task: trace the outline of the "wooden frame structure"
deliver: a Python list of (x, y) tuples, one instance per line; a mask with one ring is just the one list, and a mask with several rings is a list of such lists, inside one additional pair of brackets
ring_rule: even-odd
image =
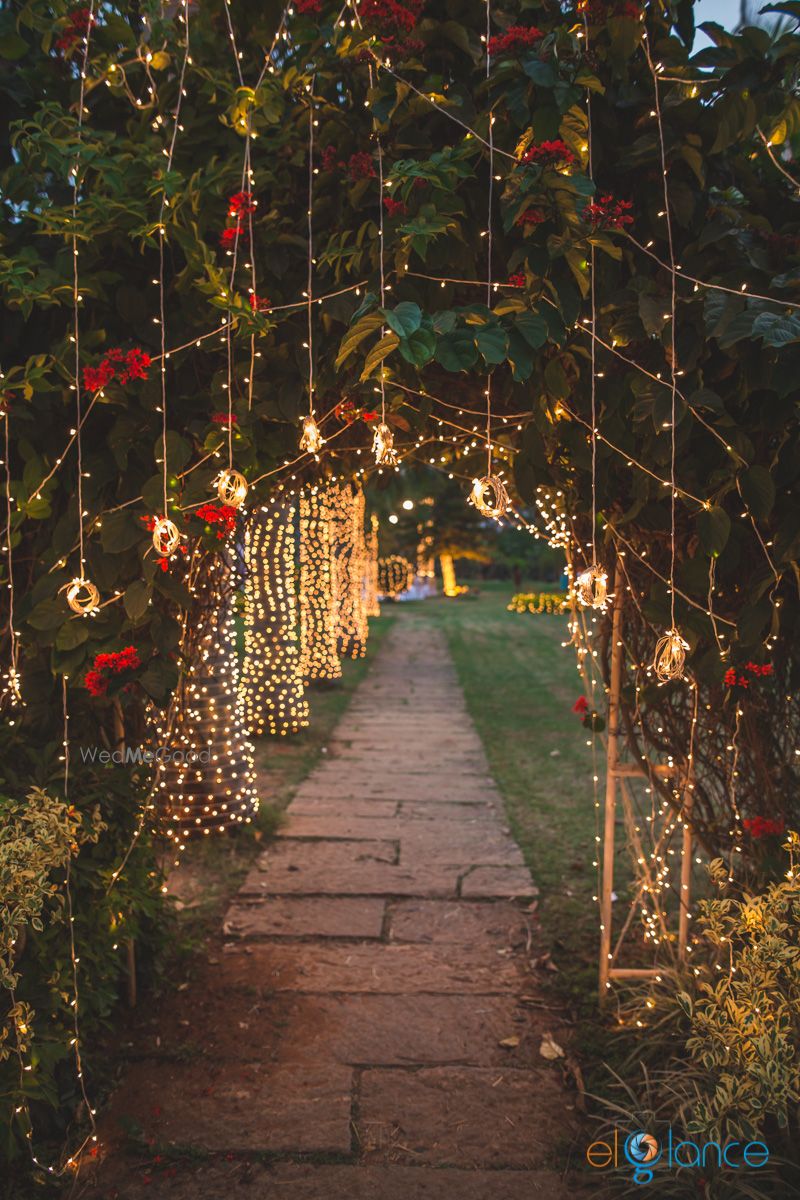
[[(656, 895), (652, 870), (637, 830), (629, 782), (638, 778), (652, 781), (684, 775), (688, 785), (688, 766), (656, 764), (648, 760), (637, 763), (624, 760), (620, 750), (624, 646), (622, 638), (624, 575), (618, 561), (615, 568), (612, 609), (605, 800), (603, 827), (603, 853), (600, 898), (600, 930), (599, 991), (601, 1005), (605, 1003), (611, 983), (615, 980), (642, 980), (659, 976), (660, 967), (621, 967), (616, 964), (635, 911), (645, 889)], [(625, 921), (615, 941), (613, 931), (614, 870), (616, 850), (616, 823), (618, 810), (622, 813), (625, 829), (637, 857), (641, 872)], [(681, 865), (677, 943), (678, 959), (682, 962), (686, 960), (689, 930), (693, 841), (691, 826), (692, 789), (684, 785), (681, 806), (676, 818), (682, 822)], [(667, 945), (671, 940), (663, 908), (656, 906), (656, 918)], [(656, 849), (665, 847), (667, 836), (663, 830), (656, 844)]]

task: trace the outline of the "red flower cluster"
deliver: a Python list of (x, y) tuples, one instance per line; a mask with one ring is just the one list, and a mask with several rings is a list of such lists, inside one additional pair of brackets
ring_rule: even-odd
[(767, 677), (773, 674), (772, 664), (760, 664), (750, 661), (745, 664), (743, 670), (749, 673), (752, 678), (738, 672), (736, 668), (728, 668), (724, 677), (725, 684), (730, 687), (737, 686), (745, 689), (749, 687), (753, 679)]
[(400, 31), (407, 34), (413, 29), (423, 8), (424, 0), (412, 0), (404, 5), (395, 0), (365, 0), (358, 6), (364, 24), (374, 29), (382, 36)]
[(332, 144), (325, 147), (322, 153), (322, 157), (321, 161), (323, 170), (328, 171), (336, 170), (336, 168), (345, 164), (338, 162), (338, 149)]
[(216, 424), (225, 426), (232, 425), (236, 425), (238, 422), (238, 418), (236, 414), (229, 414), (226, 412), (217, 412), (212, 414), (211, 421)]
[(628, 201), (616, 200), (611, 194), (600, 197), (598, 201), (587, 205), (582, 212), (583, 220), (590, 224), (595, 228), (601, 227), (621, 229), (633, 223), (633, 217), (629, 215), (633, 207), (632, 202)]
[(543, 223), (547, 218), (546, 214), (543, 210), (533, 207), (528, 207), (515, 220), (515, 226), (536, 225)]
[(577, 714), (583, 716), (588, 712), (588, 701), (586, 697), (582, 695), (576, 701), (573, 707), (572, 711)]
[(578, 11), (585, 14), (589, 22), (593, 24), (603, 24), (611, 17), (627, 17), (633, 19), (639, 19), (641, 15), (640, 5), (631, 0), (619, 0), (615, 3), (604, 0), (579, 0), (577, 7)]
[(389, 196), (383, 198), (383, 204), (390, 218), (397, 216), (403, 216), (407, 214), (407, 207), (404, 202), (396, 200)]
[(523, 164), (539, 164), (545, 166), (564, 166), (571, 165), (576, 162), (576, 157), (561, 138), (531, 145), (523, 154), (520, 160)]
[(86, 37), (95, 20), (92, 16), (89, 7), (81, 7), (73, 9), (68, 15), (66, 27), (55, 43), (55, 47), (66, 56), (74, 49), (76, 45)]
[(218, 526), (216, 535), (219, 540), (223, 539), (236, 528), (236, 509), (226, 505), (219, 505), (212, 503), (206, 503), (198, 508), (195, 515), (200, 520), (212, 525)]
[(784, 833), (785, 829), (785, 823), (783, 819), (773, 819), (760, 816), (743, 820), (743, 827), (755, 841), (769, 835), (780, 835)]
[(507, 281), (507, 286), (518, 288), (524, 288), (526, 281), (525, 274), (522, 272), (518, 272), (510, 275)]
[(362, 179), (375, 177), (376, 173), (372, 156), (369, 152), (363, 151), (358, 151), (351, 155), (348, 161), (347, 167), (350, 178), (354, 182)]
[(411, 38), (396, 39), (392, 36), (384, 36), (382, 40), (384, 51), (392, 61), (397, 62), (413, 57), (419, 57), (425, 48), (425, 44), (421, 39)]
[(249, 191), (244, 191), (233, 194), (229, 199), (229, 206), (228, 215), (232, 218), (239, 218), (253, 214), (256, 210), (257, 202)]
[(236, 245), (237, 241), (244, 243), (247, 241), (249, 236), (247, 228), (238, 222), (237, 225), (226, 228), (221, 232), (219, 242), (221, 249), (230, 250)]
[(260, 296), (252, 291), (249, 298), (251, 309), (255, 312), (265, 312), (270, 310), (271, 306), (271, 301), (269, 297), (265, 296)]
[(132, 379), (146, 379), (151, 361), (150, 354), (135, 348), (125, 352), (118, 348), (109, 350), (101, 362), (97, 367), (86, 366), (83, 370), (83, 385), (87, 391), (98, 391), (116, 379), (124, 385)]
[(294, 7), (299, 14), (303, 15), (318, 14), (322, 8), (322, 0), (294, 0)]
[(344, 423), (349, 425), (360, 419), (368, 423), (377, 419), (377, 412), (373, 411), (366, 411), (356, 405), (354, 401), (350, 399), (342, 400), (335, 408), (334, 412), (338, 419)]
[(100, 653), (95, 657), (92, 668), (87, 673), (85, 677), (85, 685), (90, 694), (97, 697), (107, 694), (110, 676), (138, 669), (142, 664), (137, 650), (133, 646), (129, 646), (120, 651), (108, 653)]
[(512, 26), (504, 34), (491, 37), (487, 44), (487, 53), (491, 57), (516, 54), (535, 45), (544, 35), (542, 31), (535, 27)]

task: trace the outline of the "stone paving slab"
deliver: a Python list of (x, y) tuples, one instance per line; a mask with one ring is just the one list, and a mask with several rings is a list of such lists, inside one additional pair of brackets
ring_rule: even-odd
[(159, 1143), (212, 1151), (253, 1151), (267, 1144), (275, 1151), (349, 1153), (351, 1144), (350, 1116), (353, 1072), (347, 1067), (331, 1062), (310, 1066), (278, 1066), (256, 1062), (186, 1065), (152, 1061), (135, 1064), (128, 1073), (124, 1097), (113, 1101), (107, 1122), (118, 1138), (123, 1131), (116, 1114), (139, 1125), (145, 1138)]
[(538, 895), (538, 889), (534, 887), (528, 869), (524, 867), (475, 866), (461, 882), (461, 895), (466, 898), (489, 897), (506, 897), (529, 898)]
[[(342, 797), (326, 798), (319, 794), (313, 793), (304, 797), (296, 795), (287, 809), (288, 818), (301, 814), (317, 816), (327, 815), (339, 818), (342, 814)], [(347, 819), (387, 819), (396, 815), (400, 803), (395, 800), (375, 800), (349, 799), (347, 806)]]
[[(284, 993), (274, 999), (266, 1011), (281, 1026), (277, 1061), (319, 1062), (331, 1057), (340, 1064), (365, 1067), (463, 1064), (507, 1066), (539, 1065), (539, 1047), (543, 1030), (542, 1015), (518, 1003), (512, 995), (497, 996), (402, 994), (301, 995)], [(519, 1045), (501, 1045), (510, 1040), (519, 1039)]]
[[(340, 863), (327, 869), (321, 866), (315, 870), (311, 865), (305, 870), (279, 872), (256, 867), (249, 873), (241, 889), (241, 896), (291, 895), (366, 896), (370, 895), (387, 896), (413, 895), (424, 896), (456, 896), (460, 870), (455, 866), (436, 865), (408, 867), (386, 863), (365, 861), (357, 864)], [(462, 867), (465, 872), (470, 866), (466, 862)]]
[(378, 938), (382, 935), (385, 907), (384, 899), (341, 897), (280, 896), (258, 901), (250, 904), (235, 903), (230, 906), (225, 916), (223, 931), (226, 935), (241, 938), (283, 937)]
[(500, 947), (525, 943), (528, 933), (528, 927), (523, 914), (515, 904), (503, 901), (481, 902), (466, 902), (434, 901), (413, 899), (393, 901), (389, 906), (388, 918), (390, 939), (399, 942), (490, 944)]
[(254, 995), (288, 990), (309, 993), (383, 993), (412, 994), (421, 992), (460, 995), (513, 993), (520, 990), (520, 977), (517, 965), (492, 947), (480, 946), (472, 947), (441, 945), (302, 943), (271, 942), (242, 947), (234, 945), (215, 968), (215, 977), (227, 987), (250, 989)]
[(367, 1161), (412, 1161), (418, 1164), (534, 1169), (548, 1163), (553, 1147), (575, 1121), (565, 1103), (561, 1084), (552, 1068), (529, 1070), (464, 1067), (439, 1067), (412, 1071), (388, 1068), (365, 1071), (361, 1076), (357, 1135)]
[(432, 1170), (410, 1166), (380, 1166), (278, 1162), (269, 1165), (237, 1159), (197, 1163), (190, 1161), (167, 1162), (153, 1166), (148, 1163), (133, 1167), (107, 1184), (102, 1165), (85, 1194), (88, 1200), (197, 1200), (201, 1197), (217, 1200), (230, 1196), (232, 1200), (568, 1200), (576, 1191), (552, 1171), (478, 1171), (451, 1169)]

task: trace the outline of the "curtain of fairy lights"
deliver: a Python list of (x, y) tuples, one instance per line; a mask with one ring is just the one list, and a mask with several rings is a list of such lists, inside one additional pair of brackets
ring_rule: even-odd
[(245, 644), (241, 688), (245, 727), (251, 735), (287, 735), (308, 727), (308, 708), (300, 665), (295, 578), (295, 505), (289, 502), (273, 500), (253, 511), (246, 522), (244, 538), (245, 581), (244, 602), (244, 624)]
[(300, 617), (300, 671), (303, 678), (312, 681), (331, 681), (341, 677), (341, 666), (337, 651), (337, 629), (333, 588), (333, 561), (328, 490), (312, 485), (301, 492), (299, 500), (299, 522), (300, 530), (299, 547), (300, 569), (299, 599)]
[(238, 670), (235, 622), (233, 612), (233, 571), (225, 556), (211, 556), (189, 582), (194, 602), (184, 621), (180, 650), (182, 660), (188, 663), (176, 692), (176, 715), (167, 744), (159, 748), (163, 765), (157, 789), (158, 806), (166, 821), (168, 835), (180, 846), (191, 834), (219, 832), (250, 821), (259, 804), (254, 783), (253, 750), (244, 728), (238, 692)]
[(336, 619), (339, 654), (343, 657), (359, 658), (365, 654), (367, 629), (364, 589), (365, 562), (364, 521), (364, 496), (360, 485), (331, 485), (329, 490), (332, 538), (332, 565), (334, 608)]

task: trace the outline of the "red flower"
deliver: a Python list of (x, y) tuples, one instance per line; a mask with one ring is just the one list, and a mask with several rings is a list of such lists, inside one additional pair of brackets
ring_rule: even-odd
[(251, 309), (255, 312), (265, 312), (270, 310), (271, 306), (271, 301), (269, 297), (265, 296), (260, 296), (251, 291), (249, 299)]
[(368, 423), (376, 420), (378, 416), (378, 413), (374, 411), (370, 411), (368, 412), (362, 412), (361, 418), (363, 421)]
[(536, 225), (543, 223), (547, 219), (547, 215), (542, 209), (534, 207), (529, 207), (522, 212), (515, 220), (515, 226)]
[(518, 272), (510, 275), (507, 281), (507, 286), (517, 288), (521, 288), (525, 287), (526, 281), (525, 274), (522, 272)]
[(407, 207), (404, 202), (396, 200), (389, 196), (383, 198), (383, 204), (389, 217), (402, 216), (407, 214)]
[(746, 819), (742, 822), (744, 828), (754, 840), (758, 840), (766, 836), (775, 835), (782, 835), (785, 830), (785, 823), (783, 819), (773, 819), (760, 816)]
[(108, 686), (108, 682), (100, 671), (91, 669), (86, 673), (85, 680), (85, 687), (93, 697), (98, 697), (106, 694)]
[(322, 8), (322, 0), (294, 0), (294, 6), (297, 12), (302, 15), (313, 14), (318, 14)]
[(134, 646), (129, 646), (118, 652), (101, 652), (96, 655), (91, 669), (87, 671), (84, 682), (87, 689), (91, 695), (97, 697), (105, 695), (108, 689), (110, 675), (117, 675), (137, 669), (141, 666), (141, 660), (137, 650)]
[(212, 422), (219, 425), (236, 425), (238, 422), (238, 418), (236, 414), (229, 414), (226, 412), (217, 412), (212, 414), (211, 419)]
[(254, 213), (257, 207), (257, 202), (249, 191), (243, 191), (234, 194), (229, 199), (229, 208), (228, 213), (231, 218), (235, 217), (239, 218)]
[(577, 714), (582, 715), (587, 714), (589, 706), (586, 696), (579, 696), (574, 705), (572, 711)]
[(410, 33), (417, 21), (423, 6), (423, 0), (412, 0), (404, 5), (394, 0), (362, 0), (359, 9), (364, 24), (376, 30), (382, 36), (399, 32)]
[(541, 40), (544, 35), (537, 27), (511, 26), (504, 34), (491, 37), (487, 44), (487, 52), (490, 57), (498, 57), (504, 55), (518, 54), (522, 51), (531, 47)]
[(221, 540), (234, 530), (236, 525), (236, 509), (225, 505), (219, 505), (209, 502), (199, 507), (196, 511), (197, 518), (208, 524), (218, 526), (216, 537)]
[(226, 228), (221, 232), (219, 241), (221, 248), (228, 250), (234, 247), (238, 241), (245, 242), (248, 240), (248, 232), (246, 228), (240, 224)]
[(737, 680), (736, 670), (733, 668), (728, 668), (725, 673), (724, 679), (724, 683), (729, 686), (735, 685)]
[(617, 200), (611, 195), (604, 195), (597, 201), (586, 206), (583, 211), (583, 220), (590, 224), (595, 228), (601, 227), (612, 228), (622, 228), (633, 223), (633, 217), (628, 214), (633, 207), (632, 202)]
[(350, 179), (354, 182), (362, 179), (375, 177), (376, 173), (372, 156), (369, 152), (363, 151), (358, 151), (350, 156), (347, 166)]
[(105, 360), (97, 367), (85, 366), (83, 369), (83, 385), (85, 390), (90, 391), (99, 391), (110, 383), (113, 379), (115, 374), (113, 365), (109, 361)]
[(156, 522), (156, 517), (149, 515), (144, 515), (139, 518), (147, 530), (152, 532), (154, 530)]
[(327, 145), (322, 152), (322, 169), (325, 171), (332, 171), (345, 164), (338, 162), (338, 149), (333, 145)]
[(524, 164), (537, 164), (545, 166), (557, 166), (561, 167), (571, 165), (577, 161), (575, 155), (566, 145), (561, 138), (530, 145), (521, 157), (520, 162)]
[(74, 49), (76, 45), (86, 37), (95, 20), (88, 7), (80, 7), (72, 10), (67, 16), (67, 23), (61, 35), (55, 42), (56, 49), (62, 52), (65, 57)]
[(135, 348), (125, 352), (119, 348), (111, 348), (97, 367), (87, 366), (83, 368), (83, 386), (88, 391), (98, 391), (108, 385), (116, 377), (122, 385), (133, 379), (146, 379), (151, 362), (150, 355), (140, 349)]

